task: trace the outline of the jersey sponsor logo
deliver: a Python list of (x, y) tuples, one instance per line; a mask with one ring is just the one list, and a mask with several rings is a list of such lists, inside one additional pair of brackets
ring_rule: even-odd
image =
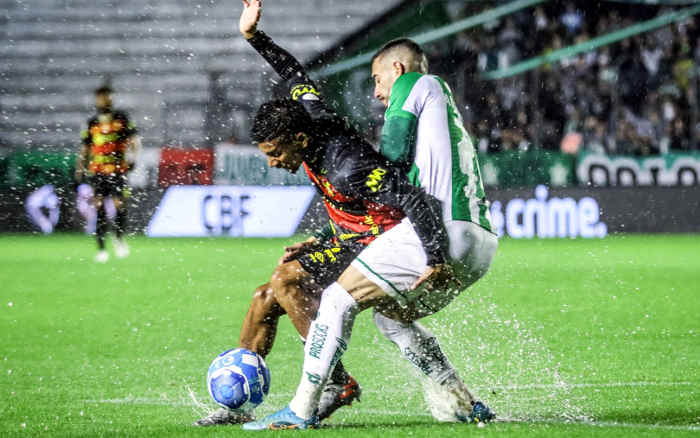
[(371, 215), (366, 215), (365, 218), (364, 223), (368, 225), (369, 227), (369, 231), (374, 235), (378, 235), (380, 232), (379, 226), (376, 223), (374, 219)]
[(501, 201), (494, 201), (491, 205), (490, 211), (495, 232), (501, 237), (506, 232), (511, 238), (543, 238), (566, 237), (601, 238), (606, 236), (608, 227), (601, 219), (601, 210), (596, 200), (587, 196), (577, 200), (571, 197), (559, 198), (555, 197), (549, 198), (549, 190), (545, 185), (540, 185), (535, 188), (535, 197), (530, 199), (514, 198), (505, 203), (505, 209)]
[(388, 172), (384, 169), (380, 168), (376, 168), (369, 174), (367, 180), (365, 184), (372, 192), (376, 192), (381, 189), (383, 176)]
[(316, 263), (324, 263), (327, 259), (331, 263), (338, 261), (334, 254), (341, 252), (341, 247), (332, 247), (334, 248), (325, 249), (323, 252), (317, 251), (313, 253), (309, 254), (311, 260)]
[(320, 93), (312, 85), (304, 84), (294, 86), (291, 90), (291, 96), (293, 100), (298, 100), (300, 97), (304, 100), (319, 100)]
[(323, 347), (325, 343), (328, 333), (328, 326), (323, 324), (314, 324), (314, 330), (312, 336), (310, 340), (311, 343), (309, 351), (309, 356), (313, 357), (320, 360), (320, 354)]

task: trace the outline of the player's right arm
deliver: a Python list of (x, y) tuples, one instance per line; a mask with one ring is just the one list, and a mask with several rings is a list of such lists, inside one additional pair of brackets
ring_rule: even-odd
[(290, 95), (293, 100), (299, 100), (306, 108), (313, 117), (324, 116), (330, 112), (321, 101), (321, 97), (315, 85), (297, 59), (293, 55), (273, 42), (271, 38), (263, 32), (257, 29), (262, 10), (261, 0), (243, 0), (243, 9), (239, 24), (239, 29), (241, 33), (251, 45), (273, 68), (283, 80), (290, 81)]

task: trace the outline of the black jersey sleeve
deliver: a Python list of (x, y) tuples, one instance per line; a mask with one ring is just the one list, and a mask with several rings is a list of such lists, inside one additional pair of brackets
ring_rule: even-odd
[(427, 255), (427, 265), (432, 266), (444, 263), (448, 245), (447, 236), (442, 219), (442, 212), (440, 201), (426, 193), (422, 188), (412, 185), (401, 170), (384, 159), (373, 151), (361, 151), (346, 149), (345, 153), (339, 154), (337, 160), (342, 161), (342, 176), (347, 192), (366, 200), (402, 209), (411, 222), (422, 243)]
[(313, 118), (322, 117), (329, 117), (334, 115), (332, 111), (323, 103), (321, 95), (316, 85), (309, 77), (303, 67), (294, 56), (284, 49), (276, 44), (269, 36), (258, 29), (253, 37), (247, 40), (251, 45), (273, 68), (282, 79), (289, 82), (289, 92), (292, 99), (302, 103)]

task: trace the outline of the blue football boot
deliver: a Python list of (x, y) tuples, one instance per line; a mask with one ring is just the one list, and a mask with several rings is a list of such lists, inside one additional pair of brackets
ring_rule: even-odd
[(257, 421), (250, 422), (243, 424), (242, 428), (245, 430), (272, 430), (295, 429), (310, 429), (317, 428), (319, 424), (318, 416), (314, 415), (309, 419), (305, 420), (299, 417), (291, 410), (289, 406), (286, 407)]

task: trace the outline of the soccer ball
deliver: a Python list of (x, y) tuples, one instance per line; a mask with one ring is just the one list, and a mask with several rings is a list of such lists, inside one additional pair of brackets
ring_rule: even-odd
[(242, 348), (225, 351), (215, 358), (208, 370), (207, 381), (208, 391), (216, 403), (229, 409), (250, 410), (261, 404), (269, 391), (270, 383), (270, 372), (262, 357), (252, 351)]

